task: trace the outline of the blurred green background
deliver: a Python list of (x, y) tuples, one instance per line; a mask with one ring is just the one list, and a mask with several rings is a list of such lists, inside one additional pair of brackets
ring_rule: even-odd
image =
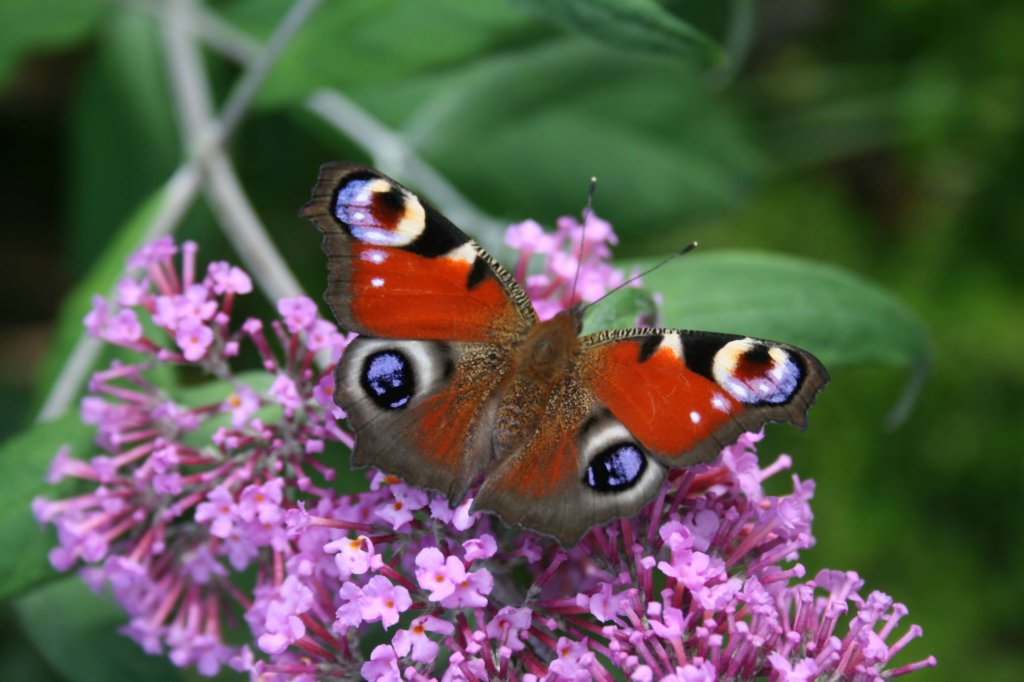
[[(683, 271), (723, 248), (762, 250), (838, 266), (886, 288), (921, 319), (928, 331), (931, 371), (904, 423), (890, 429), (887, 418), (914, 377), (915, 362), (838, 362), (804, 432), (772, 426), (761, 453), (790, 452), (799, 476), (817, 480), (815, 547), (801, 557), (811, 573), (822, 567), (857, 570), (875, 588), (903, 601), (925, 633), (898, 660), (938, 656), (939, 668), (914, 675), (921, 680), (1018, 680), (1024, 678), (1024, 547), (1021, 543), (1024, 409), (1024, 3), (957, 0), (593, 1), (475, 0), (339, 0), (322, 4), (289, 44), (258, 91), (228, 148), (245, 192), (306, 291), (323, 289), (323, 261), (316, 232), (295, 216), (323, 160), (371, 160), (417, 187), (487, 244), (497, 233), (483, 215), (505, 221), (579, 214), (591, 175), (599, 177), (595, 209), (618, 229), (622, 260), (660, 256), (696, 238), (702, 252), (668, 266)], [(63, 301), (101, 261), (139, 223), (130, 219), (182, 163), (187, 118), (169, 23), (184, 8), (204, 46), (196, 65), (215, 103), (222, 103), (290, 6), (281, 0), (179, 1), (3, 0), (0, 4), (0, 139), (3, 149), (0, 213), (0, 437), (6, 439), (30, 424), (71, 345), (54, 323)], [(18, 621), (27, 606), (0, 606), (0, 679), (86, 679), (54, 661), (67, 643), (57, 631)], [(175, 233), (200, 240), (203, 258), (237, 258), (209, 206), (200, 200)], [(326, 87), (369, 116), (368, 123), (348, 110), (343, 132), (316, 112)], [(408, 151), (427, 162), (462, 195), (453, 199), (428, 191), (437, 185), (409, 162)], [(712, 301), (717, 283), (710, 281), (676, 291), (659, 287), (666, 300)], [(70, 613), (90, 608), (88, 596), (77, 603), (57, 602)]]

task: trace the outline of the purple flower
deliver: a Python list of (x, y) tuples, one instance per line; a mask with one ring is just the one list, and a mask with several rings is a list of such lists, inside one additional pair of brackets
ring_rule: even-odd
[(455, 556), (445, 557), (437, 547), (427, 547), (419, 552), (415, 561), (416, 567), (416, 579), (421, 588), (429, 592), (428, 600), (436, 602), (440, 602), (450, 597), (455, 593), (457, 586), (467, 579), (465, 568), (462, 562)]
[(315, 303), (307, 297), (303, 296), (281, 299), (278, 303), (278, 312), (282, 317), (290, 333), (296, 334), (312, 327), (317, 317), (317, 308)]
[[(660, 494), (637, 514), (591, 530), (569, 551), (545, 536), (506, 527), (492, 516), (471, 513), (472, 493), (453, 509), (442, 495), (409, 487), (393, 476), (372, 472), (368, 491), (344, 496), (331, 487), (336, 472), (348, 469), (336, 453), (354, 444), (343, 414), (333, 403), (333, 365), (317, 370), (313, 356), (337, 361), (353, 337), (339, 332), (306, 296), (282, 300), (278, 320), (232, 320), (234, 298), (253, 289), (246, 273), (226, 263), (212, 263), (197, 283), (196, 246), (164, 239), (136, 253), (114, 304), (98, 299), (85, 322), (91, 334), (142, 354), (138, 363), (116, 363), (94, 374), (81, 410), (82, 421), (97, 426), (97, 451), (81, 460), (60, 449), (48, 480), (76, 479), (88, 489), (72, 498), (32, 501), (37, 520), (56, 526), (58, 543), (49, 556), (59, 571), (78, 567), (93, 589), (109, 589), (126, 612), (124, 631), (147, 651), (210, 675), (226, 664), (256, 680), (350, 679), (432, 681), (668, 680), (871, 680), (896, 677), (936, 664), (932, 657), (893, 669), (891, 659), (922, 634), (918, 626), (899, 627), (908, 609), (877, 590), (861, 597), (864, 582), (855, 572), (823, 571), (806, 581), (799, 553), (811, 546), (813, 483), (791, 476), (791, 491), (768, 496), (762, 483), (792, 466), (787, 455), (761, 466), (756, 449), (761, 434), (744, 434), (713, 463), (670, 472)], [(529, 221), (510, 229), (506, 239), (522, 251), (515, 269), (542, 317), (602, 294), (625, 278), (607, 262), (615, 239), (610, 225), (590, 214), (584, 221), (561, 219), (554, 234)], [(208, 403), (178, 402), (156, 385), (152, 369), (164, 363), (182, 364), (219, 382)], [(238, 376), (236, 365), (243, 356), (256, 357), (264, 377)], [(379, 642), (366, 658), (367, 640)], [(244, 627), (230, 615), (244, 612)]]
[(186, 317), (178, 323), (176, 334), (176, 341), (187, 361), (194, 362), (202, 358), (214, 340), (214, 332), (195, 317)]
[(207, 501), (199, 504), (196, 508), (194, 520), (198, 523), (210, 523), (210, 531), (212, 535), (221, 538), (227, 538), (232, 534), (236, 513), (236, 507), (234, 499), (230, 492), (225, 487), (217, 487), (210, 491), (207, 497)]
[(240, 268), (223, 261), (209, 263), (207, 274), (210, 282), (210, 288), (216, 295), (233, 294), (249, 294), (252, 290), (252, 282), (247, 273)]
[(368, 661), (361, 666), (360, 672), (364, 679), (373, 682), (401, 682), (402, 678), (398, 665), (398, 656), (393, 646), (382, 644), (374, 648)]
[(430, 633), (435, 633), (443, 635), (451, 635), (456, 628), (452, 623), (430, 615), (423, 615), (414, 619), (407, 630), (401, 630), (396, 633), (393, 642), (394, 649), (400, 657), (408, 657), (413, 661), (419, 663), (429, 663), (435, 660), (439, 651), (439, 645), (427, 635)]
[(371, 578), (363, 589), (363, 594), (360, 604), (361, 618), (366, 622), (381, 621), (385, 629), (398, 622), (399, 615), (410, 607), (412, 602), (408, 590), (401, 586), (395, 586), (385, 577), (378, 575)]

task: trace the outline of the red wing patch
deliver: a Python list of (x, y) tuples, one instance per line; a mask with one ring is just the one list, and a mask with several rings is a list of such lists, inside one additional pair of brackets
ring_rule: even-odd
[(329, 286), (325, 297), (340, 324), (349, 331), (385, 338), (472, 341), (485, 341), (524, 334), (537, 318), (524, 292), (503, 268), (438, 212), (407, 189), (373, 169), (347, 164), (324, 164), (311, 200), (301, 212), (323, 232), (329, 270)]
[(481, 341), (491, 338), (495, 330), (513, 328), (519, 318), (516, 306), (495, 277), (485, 277), (471, 283), (475, 252), (464, 247), (471, 260), (456, 257), (426, 258), (406, 250), (356, 243), (346, 268), (340, 272), (343, 288), (347, 291), (351, 315), (361, 328), (369, 330), (373, 335), (388, 338)]
[(658, 347), (641, 360), (645, 339), (641, 337), (593, 346), (588, 351), (592, 356), (587, 381), (597, 399), (607, 407), (646, 448), (661, 455), (677, 455), (690, 452), (742, 411), (743, 407), (716, 383), (687, 368), (680, 353), (679, 336), (666, 336)]

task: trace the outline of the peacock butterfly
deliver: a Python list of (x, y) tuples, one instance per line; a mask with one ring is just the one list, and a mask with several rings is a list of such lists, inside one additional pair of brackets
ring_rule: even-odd
[(411, 485), (439, 490), (455, 504), (481, 479), (472, 507), (556, 538), (564, 546), (574, 545), (591, 526), (633, 514), (656, 495), (670, 468), (707, 462), (742, 432), (760, 429), (767, 421), (786, 421), (803, 428), (808, 407), (829, 378), (824, 367), (811, 353), (785, 344), (729, 334), (657, 328), (615, 329), (581, 337), (582, 308), (577, 307), (540, 322), (523, 289), (500, 264), (441, 214), (397, 182), (368, 167), (346, 163), (323, 164), (311, 199), (301, 212), (323, 232), (330, 276), (325, 298), (342, 328), (359, 333), (337, 365), (335, 402), (345, 411), (357, 437), (351, 462), (395, 474)]

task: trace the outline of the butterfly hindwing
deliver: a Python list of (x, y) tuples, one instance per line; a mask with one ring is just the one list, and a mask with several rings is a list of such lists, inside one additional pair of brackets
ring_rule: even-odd
[(365, 336), (355, 339), (344, 352), (336, 371), (336, 401), (346, 410), (357, 441), (352, 463), (357, 466), (369, 465), (400, 477), (412, 485), (439, 490), (455, 501), (462, 498), (488, 461), (491, 445), (489, 438), (497, 387), (511, 369), (500, 346), (489, 344), (468, 344), (432, 341), (378, 339)]
[(474, 509), (492, 511), (508, 523), (518, 524), (555, 537), (563, 546), (570, 547), (590, 528), (615, 518), (631, 516), (656, 495), (665, 478), (666, 470), (611, 413), (593, 404), (585, 390), (575, 387), (572, 396), (557, 396), (550, 402), (551, 420), (544, 423), (520, 452), (508, 458), (488, 475), (474, 502)]
[(400, 184), (370, 168), (344, 163), (323, 164), (311, 200), (300, 213), (314, 222), (324, 235), (324, 249), (328, 256), (329, 280), (326, 298), (340, 324), (348, 330), (383, 338), (448, 340), (464, 342), (489, 340), (524, 333), (537, 319), (524, 292), (499, 264), (451, 222)]
[(744, 431), (756, 431), (769, 421), (786, 421), (803, 428), (807, 411), (817, 392), (828, 382), (827, 372), (818, 360), (806, 351), (781, 343), (728, 334), (662, 329), (635, 329), (604, 332), (582, 338), (588, 384), (598, 402), (608, 408), (657, 459), (671, 466), (685, 466), (709, 460)]

